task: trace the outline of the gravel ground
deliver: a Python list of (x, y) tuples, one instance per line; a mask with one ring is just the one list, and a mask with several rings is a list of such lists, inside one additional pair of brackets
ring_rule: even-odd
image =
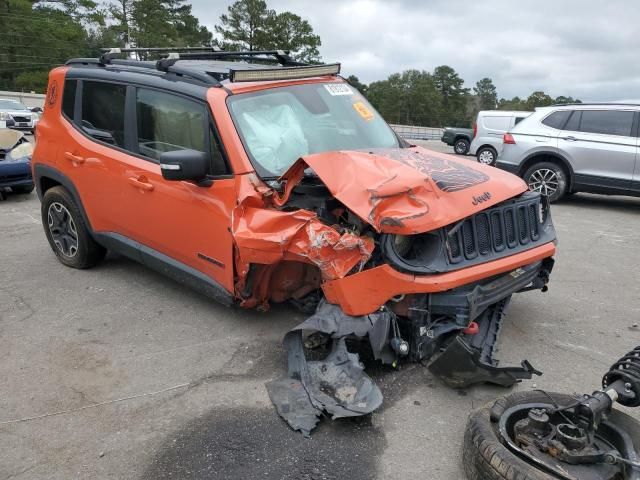
[[(281, 340), (284, 333), (303, 318), (282, 305), (265, 314), (222, 307), (177, 284), (122, 257), (110, 256), (98, 268), (82, 271), (65, 268), (53, 257), (42, 230), (38, 198), (34, 195), (12, 195), (0, 205), (0, 419), (0, 479), (156, 479), (160, 478), (263, 479), (332, 479), (463, 478), (459, 461), (465, 419), (470, 410), (507, 391), (482, 385), (462, 391), (452, 391), (417, 365), (375, 373), (386, 399), (382, 408), (371, 416), (356, 420), (322, 421), (310, 440), (290, 431), (277, 416), (268, 399), (263, 383), (286, 372)], [(576, 195), (552, 208), (560, 244), (549, 293), (531, 292), (517, 295), (509, 310), (498, 355), (506, 365), (527, 358), (545, 375), (514, 387), (518, 390), (542, 388), (552, 391), (588, 391), (598, 387), (601, 376), (617, 357), (640, 343), (640, 329), (634, 326), (640, 315), (640, 284), (638, 280), (640, 199)], [(426, 143), (433, 148), (451, 150), (439, 142)]]

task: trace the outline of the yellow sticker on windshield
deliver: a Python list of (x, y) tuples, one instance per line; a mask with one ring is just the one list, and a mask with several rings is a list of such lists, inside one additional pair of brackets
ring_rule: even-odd
[(374, 113), (362, 102), (356, 102), (352, 104), (357, 113), (365, 120), (368, 121), (374, 119)]

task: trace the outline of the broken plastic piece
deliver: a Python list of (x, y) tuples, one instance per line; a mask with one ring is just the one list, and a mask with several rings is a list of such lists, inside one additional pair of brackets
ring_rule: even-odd
[[(350, 335), (361, 337), (368, 335), (375, 358), (379, 359), (386, 363), (394, 363), (395, 355), (388, 346), (388, 335), (393, 313), (385, 310), (361, 317), (351, 317), (343, 313), (339, 307), (324, 302), (319, 305), (315, 314), (292, 330), (285, 336), (284, 345), (288, 352), (288, 369), (289, 377), (267, 383), (268, 393), (278, 412), (294, 430), (299, 430), (307, 437), (317, 423), (322, 412), (328, 412), (334, 419), (344, 417), (365, 415), (372, 412), (382, 404), (382, 394), (377, 386), (366, 374), (357, 354), (348, 352), (345, 341), (346, 337)], [(310, 330), (328, 334), (334, 339), (331, 352), (323, 361), (307, 361), (304, 352), (302, 332)]]

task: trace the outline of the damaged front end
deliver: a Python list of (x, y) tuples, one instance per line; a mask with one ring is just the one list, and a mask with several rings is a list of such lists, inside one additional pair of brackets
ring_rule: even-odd
[[(335, 418), (368, 414), (380, 406), (383, 394), (366, 374), (357, 354), (347, 350), (353, 339), (362, 339), (375, 360), (394, 366), (403, 361), (422, 362), (448, 385), (458, 389), (481, 381), (507, 386), (538, 373), (526, 360), (518, 367), (501, 367), (492, 356), (512, 293), (534, 289), (545, 290), (553, 264), (555, 233), (546, 201), (513, 176), (415, 148), (365, 152), (332, 152), (305, 157), (296, 162), (282, 178), (268, 188), (256, 181), (233, 212), (233, 234), (236, 244), (236, 293), (243, 306), (268, 308), (269, 302), (292, 301), (313, 315), (286, 335), (284, 343), (288, 354), (288, 377), (268, 383), (268, 392), (280, 415), (295, 429), (308, 436), (323, 411)], [(325, 359), (310, 359), (315, 353), (312, 346), (319, 337), (329, 350)]]

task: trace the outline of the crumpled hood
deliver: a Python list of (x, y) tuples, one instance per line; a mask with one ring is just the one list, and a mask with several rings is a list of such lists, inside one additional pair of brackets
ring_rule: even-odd
[(445, 226), (527, 191), (526, 183), (516, 176), (498, 169), (479, 164), (472, 160), (457, 160), (448, 155), (435, 152), (419, 147), (402, 149), (376, 149), (368, 151), (335, 151), (304, 156), (291, 166), (280, 179), (288, 181), (283, 195), (277, 199), (277, 204), (285, 204), (294, 186), (301, 181), (305, 168), (310, 167), (335, 197), (353, 212), (379, 232), (406, 234), (417, 234)]

